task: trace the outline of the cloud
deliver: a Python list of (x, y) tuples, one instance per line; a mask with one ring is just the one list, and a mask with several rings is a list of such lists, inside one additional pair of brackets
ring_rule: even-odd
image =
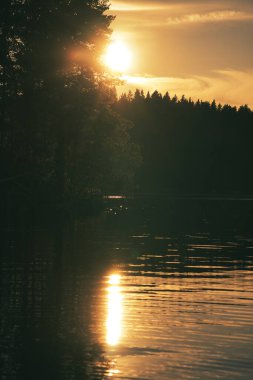
[(171, 11), (180, 9), (181, 10), (197, 9), (206, 10), (212, 11), (214, 9), (218, 10), (222, 10), (231, 9), (240, 11), (243, 7), (245, 11), (252, 11), (253, 5), (251, 0), (243, 0), (239, 2), (236, 0), (156, 0), (116, 0), (112, 0), (110, 6), (110, 10), (120, 12), (143, 11), (149, 11), (170, 9)]
[(240, 71), (229, 69), (225, 70), (218, 70), (214, 72), (214, 78), (205, 78), (207, 86), (203, 93), (207, 97), (215, 94), (217, 95), (212, 97), (221, 103), (225, 103), (234, 105), (239, 106), (243, 104), (248, 104), (253, 110), (253, 71)]
[(180, 17), (173, 18), (169, 17), (167, 20), (167, 24), (170, 25), (193, 24), (222, 22), (229, 21), (236, 21), (253, 20), (253, 13), (248, 13), (240, 11), (230, 10), (223, 10), (221, 11), (216, 11), (205, 13), (197, 13), (184, 15)]
[(132, 12), (137, 11), (147, 12), (154, 11), (169, 10), (173, 12), (179, 9), (181, 10), (186, 9), (190, 9), (198, 7), (204, 8), (208, 7), (208, 8), (212, 7), (216, 5), (218, 6), (221, 4), (218, 1), (214, 4), (213, 0), (206, 1), (200, 0), (166, 0), (162, 1), (162, 0), (157, 1), (153, 0), (148, 0), (138, 1), (134, 0), (122, 1), (112, 0), (110, 7), (110, 11), (123, 12)]
[(171, 7), (173, 5), (168, 5), (168, 3), (158, 2), (157, 3), (153, 2), (144, 3), (140, 2), (133, 2), (135, 3), (120, 1), (113, 1), (110, 6), (110, 10), (120, 12), (144, 11), (151, 11), (167, 9)]
[[(112, 25), (116, 34), (121, 33), (123, 38), (132, 49), (135, 60), (132, 71), (139, 72), (139, 76), (132, 75), (125, 79), (125, 84), (119, 88), (119, 92), (141, 88), (145, 91), (151, 91), (158, 90), (164, 93), (168, 90), (171, 94), (184, 95), (197, 100), (198, 98), (211, 101), (215, 98), (217, 102), (238, 105), (246, 103), (253, 109), (253, 51), (251, 47), (251, 39), (253, 27), (253, 0), (193, 0), (113, 0), (111, 9), (115, 9), (116, 19)], [(217, 68), (229, 67), (229, 70), (217, 71)], [(154, 76), (144, 75), (146, 71)]]
[(130, 90), (134, 91), (137, 88), (152, 92), (156, 90), (160, 91), (162, 94), (169, 90), (170, 96), (176, 94), (179, 98), (183, 95), (190, 97), (195, 101), (198, 99), (210, 101), (215, 99), (217, 103), (239, 106), (243, 104), (248, 104), (253, 110), (253, 72), (248, 72), (229, 70), (220, 70), (211, 72), (209, 76), (199, 76), (195, 75), (187, 77), (154, 77), (146, 75), (147, 76), (123, 76), (124, 84), (118, 87), (118, 94)]
[(189, 25), (198, 25), (210, 23), (244, 21), (253, 20), (253, 3), (250, 4), (245, 0), (244, 6), (236, 4), (233, 0), (221, 0), (220, 2), (207, 0), (201, 1), (196, 0), (190, 1), (183, 0), (161, 1), (118, 1), (114, 0), (111, 4), (109, 12), (116, 15), (116, 24), (126, 28), (132, 27), (136, 28), (145, 27), (154, 28)]

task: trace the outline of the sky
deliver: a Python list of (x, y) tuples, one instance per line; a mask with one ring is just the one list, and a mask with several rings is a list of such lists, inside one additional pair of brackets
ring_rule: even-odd
[(117, 16), (111, 25), (113, 31), (112, 38), (124, 41), (132, 52), (133, 58), (132, 64), (128, 71), (124, 73), (125, 82), (117, 91), (121, 92), (131, 89), (139, 88), (151, 91), (157, 90), (163, 93), (167, 91), (172, 95), (191, 97), (195, 100), (199, 99), (212, 101), (214, 98), (218, 103), (236, 105), (247, 104), (253, 109), (253, 0), (156, 0), (124, 0), (111, 0), (111, 4), (109, 14)]

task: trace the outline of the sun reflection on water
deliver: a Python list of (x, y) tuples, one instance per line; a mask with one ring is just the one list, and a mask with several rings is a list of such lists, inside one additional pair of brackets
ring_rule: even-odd
[(116, 369), (109, 369), (108, 373), (107, 374), (108, 377), (114, 377), (112, 376), (116, 375), (120, 373), (120, 371)]
[(108, 290), (107, 309), (106, 333), (106, 341), (108, 345), (114, 346), (118, 344), (121, 336), (122, 325), (121, 327), (122, 319), (122, 297), (120, 289), (120, 275), (116, 274), (113, 274), (109, 276), (108, 282), (109, 284)]

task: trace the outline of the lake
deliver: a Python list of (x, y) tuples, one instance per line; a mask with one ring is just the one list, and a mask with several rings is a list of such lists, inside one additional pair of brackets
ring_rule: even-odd
[(106, 210), (100, 214), (69, 223), (60, 219), (51, 220), (47, 225), (31, 225), (25, 223), (19, 229), (13, 228), (12, 223), (1, 227), (2, 254), (1, 259), (1, 380), (18, 379), (131, 379), (148, 380), (179, 379), (252, 379), (253, 372), (253, 202), (249, 200), (217, 199), (147, 199), (107, 199)]

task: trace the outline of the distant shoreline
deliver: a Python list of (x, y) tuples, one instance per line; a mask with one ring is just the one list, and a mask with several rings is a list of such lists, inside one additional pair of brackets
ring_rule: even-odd
[(182, 194), (178, 195), (174, 194), (170, 194), (148, 193), (140, 193), (142, 194), (128, 195), (105, 195), (104, 194), (103, 199), (107, 200), (111, 200), (144, 199), (149, 199), (154, 198), (161, 199), (184, 200), (213, 200), (236, 201), (253, 201), (253, 196), (251, 195), (244, 195), (246, 196), (240, 195), (237, 196), (233, 195), (226, 195), (218, 194), (220, 195), (202, 194)]

